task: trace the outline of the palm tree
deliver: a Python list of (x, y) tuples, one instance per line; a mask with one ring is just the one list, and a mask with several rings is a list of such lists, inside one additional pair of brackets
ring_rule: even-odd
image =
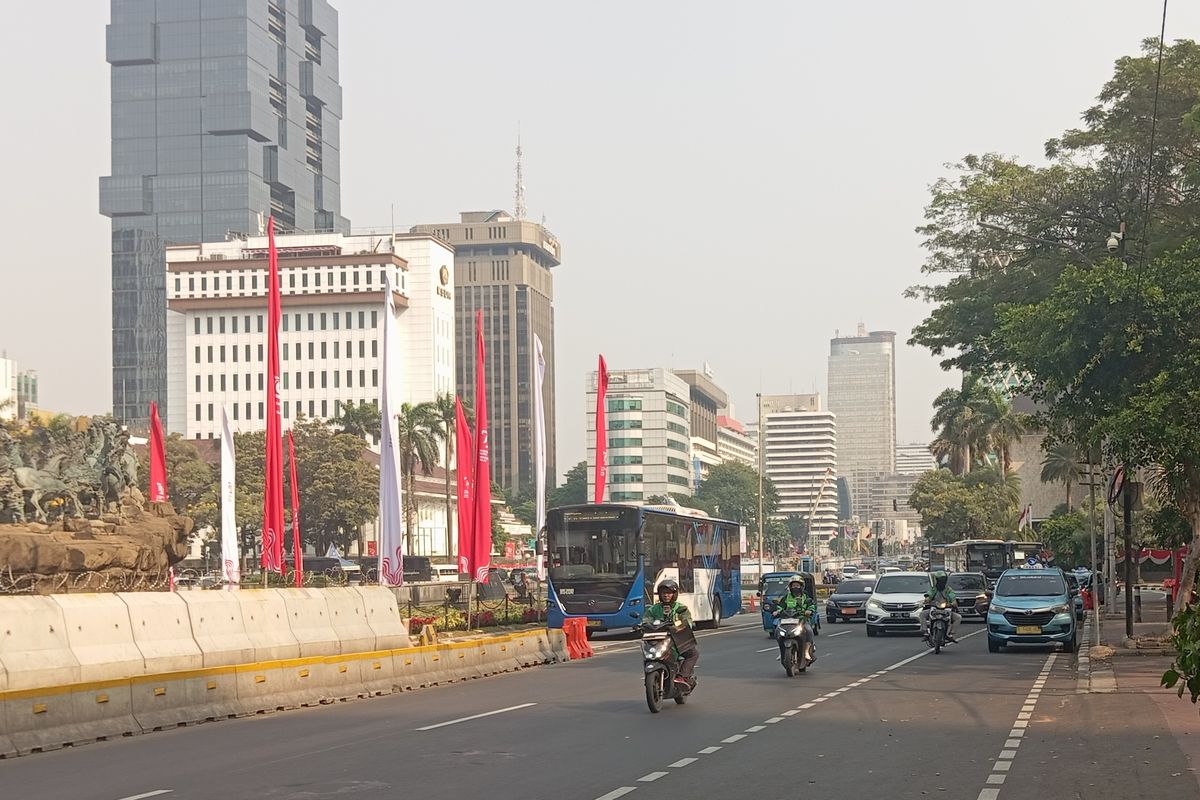
[(447, 556), (453, 552), (453, 519), (451, 505), (450, 474), (450, 463), (455, 451), (456, 439), (456, 399), (454, 393), (439, 394), (434, 403), (441, 422), (443, 433), (445, 488), (446, 550)]
[(1003, 474), (1007, 475), (1011, 465), (1011, 448), (1025, 432), (1025, 425), (1021, 415), (1014, 412), (1010, 403), (1001, 392), (991, 390), (982, 404), (980, 425), (986, 437), (988, 448), (996, 453)]
[(356, 404), (351, 400), (342, 406), (341, 412), (334, 420), (339, 432), (353, 435), (364, 438), (369, 437), (378, 440), (380, 433), (380, 412), (377, 406), (364, 400)]
[(1065, 484), (1066, 490), (1066, 503), (1068, 512), (1072, 511), (1072, 485), (1078, 482), (1081, 475), (1080, 453), (1074, 444), (1059, 442), (1046, 452), (1046, 456), (1042, 463), (1041, 480), (1047, 483), (1061, 482)]
[(986, 432), (982, 428), (987, 397), (985, 388), (972, 375), (964, 375), (961, 389), (945, 389), (933, 402), (935, 412), (931, 422), (932, 429), (938, 434), (930, 448), (936, 457), (947, 463), (952, 471), (960, 475), (966, 474), (975, 464), (978, 456), (986, 447)]
[(437, 406), (429, 401), (414, 405), (404, 402), (397, 417), (398, 424), (397, 451), (400, 457), (402, 474), (405, 486), (404, 497), (404, 507), (406, 526), (406, 549), (412, 553), (414, 536), (413, 519), (417, 506), (415, 495), (415, 475), (418, 465), (425, 476), (431, 473), (438, 460), (438, 446), (445, 433)]

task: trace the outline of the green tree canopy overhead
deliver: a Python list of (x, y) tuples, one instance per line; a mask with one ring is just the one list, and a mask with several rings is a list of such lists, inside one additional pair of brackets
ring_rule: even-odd
[(548, 493), (547, 504), (548, 508), (580, 504), (588, 502), (588, 470), (586, 461), (581, 461), (569, 469), (564, 478), (564, 482), (553, 490)]
[(1000, 538), (1016, 529), (1021, 486), (1015, 475), (1004, 476), (998, 468), (978, 469), (965, 477), (955, 475), (948, 469), (928, 471), (918, 479), (909, 498), (909, 505), (921, 514), (922, 529), (926, 537), (934, 544), (947, 543), (966, 538)]

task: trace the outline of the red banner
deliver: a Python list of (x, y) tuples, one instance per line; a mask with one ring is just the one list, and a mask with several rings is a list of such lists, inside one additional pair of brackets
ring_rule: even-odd
[(491, 505), (490, 452), (485, 365), (486, 360), (483, 332), (482, 311), (477, 311), (476, 328), (476, 418), (475, 445), (476, 461), (474, 471), (475, 509), (472, 521), (471, 573), (477, 581), (485, 580), (490, 563), (491, 543)]
[(607, 473), (607, 435), (606, 412), (606, 396), (608, 385), (608, 375), (606, 363), (604, 357), (600, 354), (598, 363), (597, 384), (597, 394), (595, 415), (596, 419), (596, 459), (594, 480), (595, 484), (594, 502), (598, 504), (603, 502), (606, 487)]
[(267, 222), (269, 258), (268, 295), (266, 412), (264, 506), (262, 530), (262, 552), (261, 565), (264, 570), (283, 573), (282, 545), (282, 533), (284, 528), (282, 427), (281, 420), (279, 335), (281, 322), (281, 305), (278, 257), (275, 241), (273, 216)]
[(149, 472), (149, 501), (166, 503), (168, 499), (167, 487), (165, 443), (157, 402), (150, 402), (150, 409), (149, 453), (150, 457)]
[(288, 437), (288, 446), (292, 533), (292, 547), (295, 575), (295, 584), (299, 589), (303, 584), (303, 557), (301, 539), (300, 512), (294, 441), (293, 433), (289, 430)]
[(474, 478), (475, 456), (472, 433), (467, 422), (461, 399), (456, 396), (455, 444), (457, 457), (457, 476), (458, 561), (460, 573), (468, 573), (470, 569), (470, 560), (474, 545), (473, 533), (474, 503)]

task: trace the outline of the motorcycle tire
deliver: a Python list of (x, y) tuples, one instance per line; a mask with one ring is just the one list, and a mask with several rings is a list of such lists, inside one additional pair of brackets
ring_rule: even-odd
[(663, 686), (661, 676), (662, 672), (656, 672), (645, 675), (645, 687), (647, 704), (651, 713), (658, 713), (662, 710), (663, 696)]
[(788, 677), (793, 677), (796, 673), (797, 658), (794, 648), (789, 648), (788, 654), (785, 658), (784, 668)]
[(939, 626), (935, 628), (933, 635), (933, 646), (935, 655), (939, 654), (945, 642), (944, 633), (942, 628)]

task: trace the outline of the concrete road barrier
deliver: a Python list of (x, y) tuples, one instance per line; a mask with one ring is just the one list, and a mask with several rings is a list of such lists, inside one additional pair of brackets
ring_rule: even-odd
[[(298, 669), (295, 677), (305, 705), (352, 697), (365, 693), (354, 663), (338, 658), (342, 653), (341, 633), (333, 627), (333, 614), (329, 606), (328, 589), (279, 589), (279, 593), (283, 600), (288, 613), (288, 622), (299, 645), (301, 659), (310, 661)], [(351, 636), (358, 636), (356, 644), (370, 646), (373, 642), (373, 634), (361, 621), (357, 629), (349, 628)], [(318, 656), (324, 660), (311, 661)]]
[(201, 652), (203, 667), (227, 666), (254, 662), (256, 658), (255, 646), (247, 632), (242, 613), (242, 604), (238, 601), (237, 593), (220, 591), (180, 592), (180, 596), (188, 607), (188, 613), (193, 637)]
[(204, 667), (202, 653), (193, 636), (188, 606), (178, 593), (146, 592), (117, 593), (128, 609), (135, 643), (142, 654), (145, 664), (144, 675), (134, 676), (130, 683), (134, 718), (144, 731), (164, 729), (209, 718), (203, 700), (206, 682), (197, 675)]
[(401, 616), (394, 594), (387, 588), (375, 586), (368, 587), (356, 587), (352, 590), (360, 594), (365, 609), (367, 622), (375, 633), (376, 641), (374, 650), (394, 649), (408, 647), (410, 643), (407, 622)]
[(328, 622), (334, 636), (339, 642), (339, 653), (358, 653), (378, 650), (376, 634), (367, 618), (362, 595), (357, 588), (330, 588), (319, 591), (327, 606)]
[(258, 590), (241, 590), (234, 593), (242, 609), (243, 623), (254, 650), (253, 662), (260, 662), (293, 659), (300, 657), (299, 643), (290, 628), (287, 609), (282, 597), (273, 589)]

